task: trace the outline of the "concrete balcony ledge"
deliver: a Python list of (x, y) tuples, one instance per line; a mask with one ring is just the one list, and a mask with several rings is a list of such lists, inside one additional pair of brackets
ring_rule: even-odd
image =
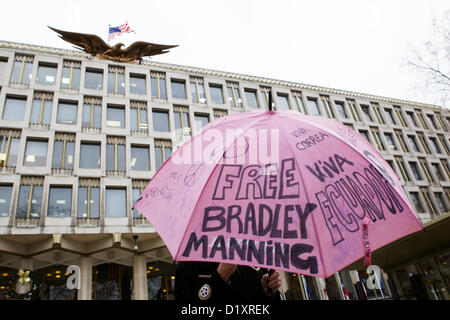
[(59, 176), (73, 176), (73, 169), (66, 169), (52, 168), (52, 175)]
[(119, 171), (107, 170), (106, 172), (106, 176), (109, 177), (126, 177), (126, 171)]
[(95, 228), (99, 226), (100, 225), (99, 218), (77, 218), (77, 225), (78, 227), (87, 228)]
[(28, 218), (30, 219), (24, 218), (25, 219), (20, 218), (16, 218), (15, 221), (15, 226), (18, 228), (35, 228), (39, 227), (40, 218)]

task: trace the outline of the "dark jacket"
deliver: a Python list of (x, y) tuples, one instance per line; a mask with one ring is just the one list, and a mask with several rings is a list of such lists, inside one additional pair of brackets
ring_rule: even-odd
[(270, 297), (265, 294), (261, 285), (261, 278), (268, 271), (265, 269), (255, 270), (254, 268), (246, 266), (238, 266), (236, 270), (230, 277), (227, 284), (216, 271), (220, 263), (200, 262), (179, 262), (176, 267), (176, 276), (174, 292), (176, 301), (197, 302), (203, 301), (215, 303), (224, 302), (249, 302), (253, 301), (268, 302), (281, 299), (278, 290)]

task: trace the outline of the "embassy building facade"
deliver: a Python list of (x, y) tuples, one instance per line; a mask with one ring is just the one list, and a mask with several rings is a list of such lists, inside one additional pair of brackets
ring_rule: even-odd
[[(58, 299), (173, 299), (174, 263), (169, 252), (153, 227), (132, 206), (156, 171), (178, 145), (199, 131), (205, 124), (224, 115), (268, 108), (268, 97), (271, 90), (275, 110), (290, 109), (306, 114), (332, 118), (345, 124), (361, 134), (377, 148), (398, 175), (417, 215), (426, 230), (397, 241), (373, 253), (373, 263), (382, 267), (378, 289), (370, 289), (369, 276), (360, 261), (326, 279), (282, 272), (282, 294), (286, 299), (305, 300), (337, 299), (346, 300), (373, 299), (450, 299), (449, 232), (450, 189), (449, 150), (450, 111), (443, 107), (284, 81), (144, 60), (141, 64), (118, 63), (94, 58), (82, 52), (0, 41), (0, 299), (16, 299), (21, 293), (28, 293), (27, 299), (53, 300)], [(69, 265), (79, 266), (79, 288), (68, 289)], [(21, 288), (17, 281), (19, 270), (30, 271), (26, 288)]]

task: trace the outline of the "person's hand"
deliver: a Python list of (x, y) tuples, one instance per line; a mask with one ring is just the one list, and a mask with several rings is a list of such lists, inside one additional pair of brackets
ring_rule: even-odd
[(220, 263), (217, 269), (218, 274), (219, 274), (224, 281), (227, 282), (230, 276), (236, 271), (237, 267), (238, 266), (234, 264)]
[[(266, 294), (266, 295), (271, 296), (280, 286), (281, 288), (281, 278), (278, 272), (274, 271), (270, 276), (268, 273), (264, 274), (262, 278), (261, 279), (261, 284), (263, 289)], [(272, 290), (269, 294), (268, 289), (269, 288)]]

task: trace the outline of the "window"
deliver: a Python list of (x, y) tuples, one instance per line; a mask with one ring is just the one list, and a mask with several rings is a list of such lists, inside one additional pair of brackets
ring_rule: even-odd
[(0, 168), (7, 167), (15, 167), (17, 162), (20, 140), (20, 131), (4, 130), (0, 130)]
[(151, 85), (151, 97), (157, 99), (163, 99), (163, 100), (167, 99), (166, 88), (166, 82), (165, 73), (157, 72), (153, 72), (153, 70), (150, 74), (151, 78), (150, 77)]
[(86, 69), (85, 76), (85, 88), (88, 89), (99, 90), (103, 90), (103, 70), (93, 69)]
[(401, 131), (402, 130), (394, 130), (396, 136), (400, 144), (401, 148), (403, 152), (409, 152), (409, 151), (406, 146), (406, 144), (404, 140), (403, 135)]
[(205, 126), (209, 123), (209, 116), (207, 115), (195, 114), (195, 127), (197, 132), (198, 132)]
[(384, 111), (385, 109), (386, 118), (387, 118), (390, 125), (396, 125), (395, 119), (394, 118), (392, 109), (385, 108)]
[(328, 118), (335, 118), (335, 117), (334, 113), (332, 109), (330, 100), (328, 96), (320, 96), (321, 100), (325, 108), (326, 113)]
[(441, 213), (444, 213), (448, 211), (447, 207), (444, 200), (443, 194), (440, 192), (435, 192), (434, 195), (437, 203), (439, 207)]
[(429, 137), (430, 142), (431, 140), (431, 144), (433, 147), (433, 149), (435, 153), (440, 154), (442, 153), (439, 147), (439, 145), (436, 138), (434, 137)]
[(175, 130), (180, 130), (182, 135), (183, 134), (187, 134), (191, 135), (190, 121), (189, 118), (189, 107), (175, 106), (173, 107), (174, 113)]
[(421, 124), (424, 129), (428, 130), (428, 127), (425, 122), (422, 116), (422, 112), (419, 110), (415, 109), (416, 114)]
[(132, 170), (149, 171), (150, 169), (150, 160), (149, 147), (147, 146), (131, 146), (131, 162), (130, 166)]
[(72, 189), (72, 187), (54, 186), (50, 186), (47, 216), (50, 217), (70, 217), (71, 213)]
[(166, 132), (170, 132), (169, 121), (169, 115), (167, 111), (160, 111), (154, 110), (152, 111), (153, 125), (153, 130), (156, 131)]
[(418, 148), (418, 145), (417, 145), (415, 136), (411, 135), (408, 135), (408, 137), (409, 143), (412, 148), (414, 152), (420, 152)]
[(416, 180), (420, 180), (419, 181), (423, 179), (420, 173), (416, 162), (410, 161), (409, 164), (410, 167)]
[(383, 142), (382, 142), (380, 134), (378, 128), (372, 127), (371, 126), (371, 131), (373, 135), (377, 149), (381, 151), (385, 151), (385, 148)]
[(125, 138), (121, 137), (115, 137), (107, 136), (106, 155), (106, 171), (127, 171), (125, 166), (126, 162), (125, 151)]
[(81, 168), (92, 169), (99, 169), (100, 167), (101, 159), (100, 155), (101, 155), (100, 148), (101, 149), (100, 143), (82, 141), (80, 147), (80, 162), (79, 167)]
[(22, 121), (24, 120), (24, 117), (26, 105), (26, 97), (18, 97), (6, 96), (6, 99), (2, 118), (5, 120)]
[(257, 99), (257, 92), (255, 89), (251, 89), (245, 88), (244, 90), (247, 103), (247, 106), (253, 108), (259, 108), (258, 102)]
[(260, 88), (263, 95), (263, 100), (262, 98), (263, 104), (263, 108), (264, 106), (265, 110), (268, 110), (269, 100), (269, 92), (272, 90), (270, 89), (272, 88), (268, 87), (261, 86)]
[(222, 89), (222, 85), (214, 84), (209, 84), (209, 86), (211, 98), (212, 103), (220, 104), (224, 104), (223, 94)]
[(397, 150), (397, 148), (394, 141), (391, 133), (385, 133), (385, 137), (390, 149), (393, 150)]
[(399, 120), (400, 120), (401, 125), (406, 128), (408, 127), (402, 113), (400, 106), (394, 106), (395, 111)]
[(55, 136), (53, 155), (52, 168), (59, 169), (73, 169), (74, 163), (75, 141), (75, 135), (63, 133), (56, 133)]
[(358, 111), (356, 107), (356, 103), (355, 100), (349, 99), (347, 99), (347, 102), (349, 106), (350, 110), (354, 120), (357, 121), (361, 121), (361, 119), (359, 115)]
[(307, 103), (310, 113), (310, 114), (315, 115), (320, 115), (319, 106), (318, 108), (317, 100), (314, 98), (307, 97)]
[[(132, 204), (134, 207), (134, 204), (139, 198), (148, 183), (148, 181), (142, 180), (133, 180), (132, 183)], [(144, 218), (142, 214), (140, 214), (137, 210), (133, 209), (132, 212), (134, 220), (135, 219), (142, 219)]]
[(125, 217), (127, 216), (126, 193), (126, 189), (110, 188), (106, 188), (106, 209), (105, 216), (114, 218)]
[(131, 127), (131, 131), (136, 132), (140, 132), (145, 133), (148, 131), (147, 110), (147, 104), (146, 102), (136, 101), (131, 101), (130, 106)]
[(418, 127), (417, 123), (414, 116), (413, 112), (408, 112), (407, 110), (406, 114), (410, 125), (416, 127)]
[(35, 92), (33, 102), (30, 119), (30, 123), (38, 124), (43, 125), (49, 125), (51, 120), (51, 116), (53, 101), (53, 96), (51, 93), (39, 92)]
[(448, 149), (445, 137), (444, 136), (444, 135), (439, 134), (437, 135), (439, 140), (445, 151), (447, 155), (450, 155), (449, 149)]
[(27, 140), (25, 154), (24, 162), (23, 164), (27, 166), (37, 166), (42, 167), (46, 166), (48, 143), (47, 141), (31, 140)]
[(344, 102), (340, 101), (335, 101), (335, 105), (337, 109), (338, 113), (340, 117), (345, 119), (347, 118), (347, 114), (345, 110), (345, 107)]
[(32, 73), (34, 56), (16, 55), (15, 57), (11, 79), (11, 83), (22, 84), (30, 84), (32, 79)]
[(242, 108), (242, 101), (240, 95), (239, 88), (239, 84), (234, 82), (227, 82), (227, 85), (228, 99), (231, 107), (240, 108)]
[(445, 178), (442, 171), (440, 166), (439, 163), (431, 163), (432, 168), (436, 175), (440, 182), (441, 181), (445, 181)]
[(146, 93), (146, 79), (145, 75), (139, 74), (130, 74), (130, 93), (132, 94), (136, 94), (145, 95)]
[(370, 138), (369, 140), (368, 132), (365, 130), (359, 130), (359, 134), (363, 137), (370, 143), (371, 143)]
[(380, 113), (379, 107), (378, 103), (374, 103), (372, 102), (370, 103), (376, 117), (379, 124), (385, 124), (385, 123)]
[(171, 143), (170, 141), (162, 140), (155, 140), (155, 158), (156, 170), (158, 170), (167, 159), (171, 156), (172, 148)]
[(429, 148), (427, 143), (425, 141), (424, 134), (420, 132), (418, 132), (417, 135), (419, 137), (419, 141), (420, 141), (423, 148), (425, 152), (425, 153), (430, 154), (431, 154), (431, 152)]
[(442, 117), (441, 113), (435, 113), (436, 116), (439, 122), (442, 129), (442, 130), (447, 131), (447, 126), (446, 126)]
[(101, 128), (102, 106), (102, 99), (97, 97), (89, 97), (85, 96), (84, 99), (82, 117), (82, 127), (84, 128), (95, 129), (93, 128), (99, 129)]
[(297, 109), (300, 113), (305, 114), (306, 114), (306, 110), (303, 102), (301, 92), (293, 91), (292, 90), (292, 94), (294, 99), (296, 103)]
[(400, 171), (401, 175), (403, 179), (403, 181), (410, 181), (409, 175), (407, 173), (404, 166), (403, 158), (401, 157), (395, 157), (395, 161)]
[(124, 95), (125, 93), (125, 68), (116, 66), (109, 66), (108, 69), (108, 94)]
[(116, 105), (109, 105), (108, 103), (107, 108), (107, 116), (106, 123), (107, 127), (120, 128), (124, 128), (125, 126), (125, 108), (124, 106)]
[(57, 66), (53, 64), (41, 63), (39, 63), (38, 68), (38, 70), (36, 82), (40, 84), (47, 85), (53, 85), (55, 84), (56, 76)]
[(12, 189), (12, 185), (0, 185), (0, 217), (8, 217), (9, 215), (11, 201)]
[(190, 84), (192, 100), (195, 103), (206, 103), (205, 91), (204, 86), (204, 82), (203, 78), (195, 77), (190, 77)]
[(435, 119), (434, 115), (430, 114), (428, 114), (426, 115), (429, 120), (429, 121), (432, 125), (434, 129), (439, 129), (439, 127), (438, 127), (436, 122)]
[(279, 110), (290, 110), (289, 98), (287, 94), (277, 93), (277, 95), (279, 106)]
[(362, 110), (365, 121), (370, 122), (372, 122), (373, 121), (371, 116), (370, 113), (369, 106), (367, 105), (361, 105), (361, 110)]
[(64, 89), (79, 90), (80, 86), (81, 63), (82, 62), (76, 61), (63, 60), (63, 65), (61, 83), (61, 88)]
[(0, 56), (0, 75), (6, 75), (8, 68), (8, 57)]
[(450, 178), (450, 171), (447, 160), (445, 159), (440, 159), (440, 161), (442, 165), (445, 170), (446, 173), (449, 178)]
[(228, 114), (226, 110), (213, 109), (214, 120), (225, 116)]
[(428, 181), (429, 182), (433, 182), (433, 180), (427, 165), (425, 158), (419, 158), (419, 162), (421, 166), (422, 170), (424, 173)]
[(99, 218), (100, 206), (99, 204), (100, 200), (100, 190), (99, 186), (100, 184), (98, 180), (91, 181), (87, 180), (86, 182), (80, 179), (80, 183), (78, 189), (77, 217), (79, 218), (94, 219)]
[(58, 123), (65, 124), (76, 124), (77, 120), (77, 115), (78, 103), (76, 102), (66, 101), (62, 101), (60, 100), (58, 104), (57, 118), (56, 122)]
[(425, 212), (424, 208), (421, 201), (419, 197), (419, 193), (417, 192), (410, 192), (410, 195), (411, 201), (416, 211), (417, 212), (421, 213)]
[(43, 186), (44, 178), (38, 177), (22, 177), (21, 181), (21, 185), (19, 189), (19, 194), (18, 198), (17, 207), (16, 218), (23, 219), (38, 218), (40, 217), (43, 194)]
[(428, 188), (424, 187), (422, 187), (421, 186), (420, 191), (423, 197), (424, 198), (426, 203), (432, 214), (436, 215), (438, 213), (431, 199), (430, 192), (429, 194)]
[(172, 98), (179, 99), (186, 99), (186, 91), (185, 82), (184, 80), (172, 79), (171, 80)]

